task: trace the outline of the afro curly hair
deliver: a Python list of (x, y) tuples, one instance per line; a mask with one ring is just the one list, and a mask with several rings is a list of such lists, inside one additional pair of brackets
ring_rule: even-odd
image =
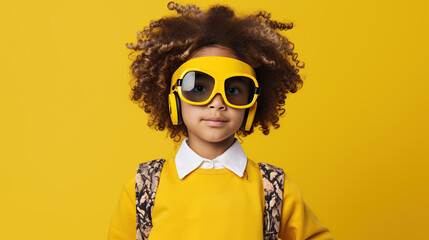
[(278, 31), (292, 29), (294, 23), (283, 23), (271, 20), (271, 15), (264, 11), (260, 11), (254, 14), (238, 18), (230, 7), (222, 5), (213, 5), (205, 13), (194, 5), (183, 6), (170, 1), (167, 6), (171, 10), (175, 10), (179, 15), (165, 17), (155, 21), (151, 21), (150, 25), (137, 34), (137, 42), (125, 45), (132, 51), (129, 56), (134, 56), (130, 69), (133, 79), (129, 82), (132, 89), (130, 96), (131, 100), (139, 105), (150, 117), (147, 125), (157, 130), (167, 129), (170, 137), (177, 142), (184, 136), (188, 136), (186, 125), (172, 125), (169, 113), (168, 99), (172, 74), (179, 66), (189, 59), (192, 54), (201, 48), (214, 45), (222, 46), (228, 48), (241, 60), (247, 63), (254, 68), (260, 86), (262, 90), (258, 100), (258, 108), (251, 128), (248, 132), (241, 128), (237, 131), (237, 135), (244, 137), (252, 133), (257, 125), (264, 135), (269, 135), (271, 125), (276, 129), (279, 125), (279, 117), (285, 113), (284, 105), (287, 93), (294, 93), (303, 86), (303, 82), (299, 74), (299, 69), (304, 67), (304, 63), (297, 60), (298, 54), (294, 52), (294, 44)]

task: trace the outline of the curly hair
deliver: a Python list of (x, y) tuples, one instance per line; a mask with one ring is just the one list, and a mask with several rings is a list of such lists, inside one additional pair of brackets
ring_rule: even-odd
[(254, 14), (238, 18), (230, 7), (222, 5), (213, 5), (205, 13), (194, 5), (183, 6), (170, 1), (167, 6), (169, 10), (174, 10), (180, 15), (164, 17), (156, 21), (151, 21), (149, 26), (137, 33), (137, 44), (129, 43), (125, 46), (134, 51), (129, 54), (135, 56), (130, 68), (133, 79), (129, 82), (132, 89), (130, 96), (132, 101), (138, 104), (150, 117), (147, 125), (157, 130), (163, 130), (167, 128), (170, 137), (175, 141), (179, 141), (182, 136), (188, 136), (185, 124), (173, 125), (169, 116), (168, 97), (172, 73), (196, 51), (204, 47), (216, 45), (228, 48), (241, 60), (253, 67), (262, 90), (258, 100), (258, 105), (253, 124), (250, 130), (239, 129), (236, 135), (244, 137), (252, 133), (257, 125), (264, 135), (269, 135), (271, 125), (276, 129), (279, 125), (279, 117), (285, 113), (284, 105), (287, 93), (294, 93), (303, 86), (303, 82), (299, 74), (299, 68), (304, 68), (304, 63), (297, 60), (298, 54), (294, 52), (294, 44), (277, 31), (292, 29), (294, 23), (283, 23), (271, 20), (271, 15), (264, 11), (260, 11)]

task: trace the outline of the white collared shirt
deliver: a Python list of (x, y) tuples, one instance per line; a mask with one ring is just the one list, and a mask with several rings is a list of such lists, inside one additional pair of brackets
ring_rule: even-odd
[(190, 148), (187, 143), (188, 138), (185, 138), (182, 143), (175, 157), (175, 162), (179, 178), (182, 179), (187, 175), (199, 167), (202, 168), (213, 168), (215, 169), (226, 168), (230, 170), (240, 177), (244, 175), (247, 163), (247, 157), (245, 153), (237, 139), (234, 139), (234, 142), (224, 153), (212, 160), (201, 157)]

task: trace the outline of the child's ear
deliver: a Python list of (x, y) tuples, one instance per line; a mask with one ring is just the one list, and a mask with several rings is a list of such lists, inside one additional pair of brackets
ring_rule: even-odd
[(178, 125), (182, 124), (181, 107), (180, 98), (177, 92), (172, 92), (174, 93), (170, 93), (168, 98), (169, 104), (169, 108), (170, 118), (172, 122), (173, 125)]

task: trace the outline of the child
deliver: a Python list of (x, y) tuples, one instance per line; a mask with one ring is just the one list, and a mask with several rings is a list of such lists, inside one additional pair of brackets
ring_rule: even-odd
[(299, 188), (286, 177), (282, 169), (265, 163), (257, 163), (247, 158), (235, 136), (245, 136), (251, 134), (257, 126), (265, 135), (269, 134), (270, 127), (279, 128), (278, 119), (284, 112), (286, 93), (295, 93), (303, 84), (297, 69), (304, 67), (297, 59), (297, 54), (293, 52), (294, 45), (275, 30), (291, 29), (292, 25), (270, 20), (270, 15), (262, 12), (239, 19), (228, 6), (214, 6), (205, 12), (193, 5), (182, 6), (170, 1), (167, 8), (177, 11), (181, 16), (167, 17), (151, 22), (150, 26), (139, 33), (137, 44), (127, 45), (138, 54), (131, 66), (133, 77), (132, 100), (137, 102), (151, 118), (148, 124), (158, 130), (167, 129), (171, 138), (178, 142), (185, 136), (174, 159), (158, 159), (140, 164), (136, 176), (126, 184), (121, 197), (118, 209), (112, 220), (109, 232), (109, 239), (148, 239), (152, 240), (177, 239), (234, 239), (251, 240), (274, 239), (292, 240), (311, 239), (323, 240), (334, 239), (328, 229), (319, 222), (317, 218), (303, 201)]

